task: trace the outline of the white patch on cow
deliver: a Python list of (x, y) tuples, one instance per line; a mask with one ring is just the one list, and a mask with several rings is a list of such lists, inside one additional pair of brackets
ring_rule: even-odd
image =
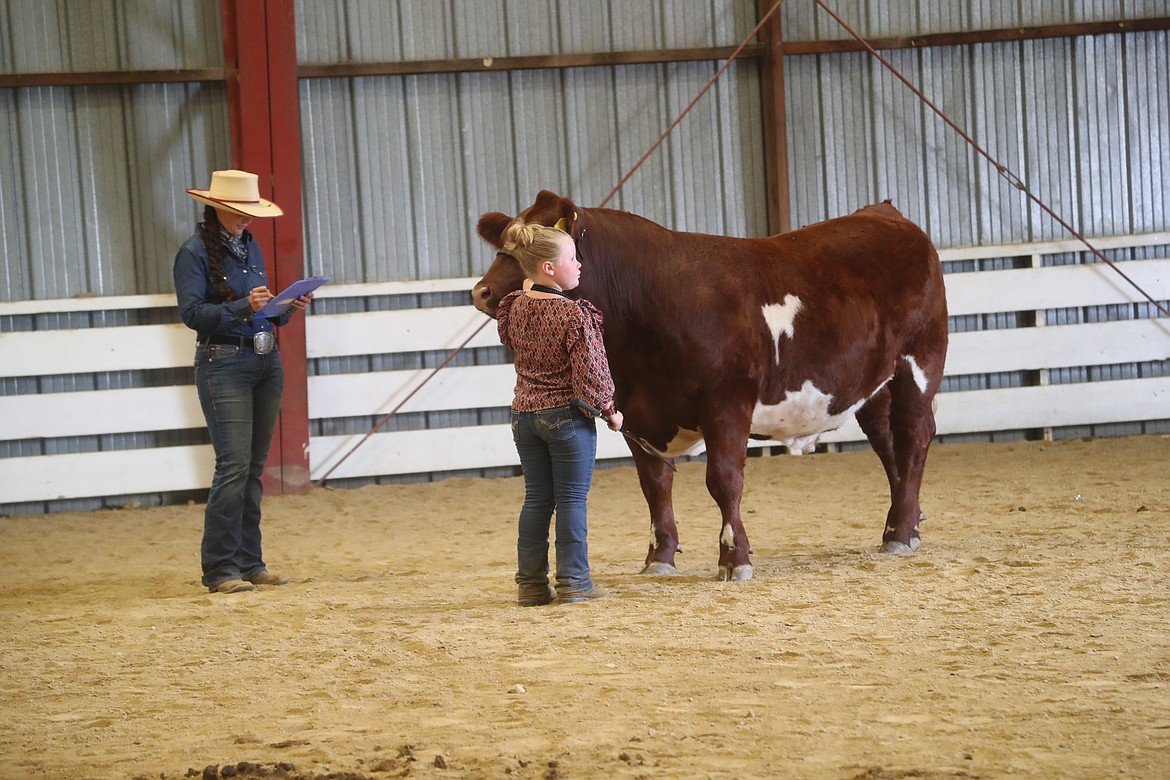
[(919, 390), (924, 393), (927, 387), (927, 378), (924, 372), (918, 364), (915, 358), (911, 355), (903, 355), (902, 359), (907, 362), (911, 370), (914, 381)]
[(653, 527), (651, 530), (650, 546), (650, 550), (654, 552), (657, 548), (657, 542), (655, 533)]
[(785, 443), (788, 449), (790, 455), (798, 456), (815, 452), (820, 433), (808, 436), (795, 438), (789, 440)]
[(735, 537), (734, 532), (730, 524), (724, 524), (722, 533), (720, 539), (721, 543), (728, 549), (733, 549), (735, 546)]
[(798, 297), (787, 293), (782, 304), (767, 304), (762, 307), (762, 314), (771, 333), (775, 346), (775, 363), (780, 364), (780, 338), (783, 334), (792, 340), (794, 333), (794, 321), (802, 306), (802, 302)]
[(818, 434), (837, 429), (851, 418), (861, 406), (890, 381), (891, 377), (884, 380), (864, 398), (838, 414), (829, 414), (829, 408), (834, 397), (818, 389), (811, 380), (806, 380), (798, 391), (787, 391), (783, 400), (776, 404), (766, 405), (757, 401), (752, 417), (751, 432), (756, 435), (764, 435), (788, 447), (790, 451), (813, 452)]
[(818, 389), (811, 380), (806, 380), (800, 390), (787, 392), (783, 400), (773, 405), (766, 405), (758, 401), (753, 411), (751, 430), (753, 434), (764, 435), (779, 441), (786, 442), (821, 433), (839, 427), (847, 419), (845, 415), (830, 415), (828, 409), (834, 397)]

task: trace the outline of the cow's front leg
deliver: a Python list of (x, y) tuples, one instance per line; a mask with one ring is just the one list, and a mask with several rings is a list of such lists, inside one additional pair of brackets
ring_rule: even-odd
[(676, 574), (675, 555), (679, 550), (679, 541), (672, 503), (673, 472), (669, 466), (643, 452), (639, 447), (631, 445), (640, 484), (650, 512), (651, 536), (642, 574)]
[(718, 579), (722, 581), (746, 581), (753, 577), (753, 568), (750, 558), (750, 543), (741, 519), (740, 506), (743, 488), (743, 474), (746, 457), (746, 434), (738, 446), (728, 442), (714, 442), (708, 439), (706, 482), (708, 490), (720, 508), (722, 521), (719, 543), (720, 549)]

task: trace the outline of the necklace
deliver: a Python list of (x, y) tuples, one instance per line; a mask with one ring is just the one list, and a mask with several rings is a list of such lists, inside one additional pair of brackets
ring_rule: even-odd
[(534, 291), (542, 292), (557, 295), (568, 298), (567, 294), (562, 290), (538, 283), (533, 283), (530, 289)]

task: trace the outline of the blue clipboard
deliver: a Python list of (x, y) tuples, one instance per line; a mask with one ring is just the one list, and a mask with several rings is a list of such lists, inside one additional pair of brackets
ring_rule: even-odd
[(265, 318), (279, 317), (287, 313), (292, 301), (299, 297), (311, 293), (324, 284), (330, 281), (331, 277), (313, 277), (295, 282), (273, 298), (260, 310), (253, 316)]

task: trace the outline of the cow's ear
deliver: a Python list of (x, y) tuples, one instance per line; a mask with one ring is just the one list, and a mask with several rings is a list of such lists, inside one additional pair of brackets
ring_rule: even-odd
[[(569, 199), (561, 196), (549, 190), (545, 189), (539, 192), (533, 205), (530, 210), (531, 214), (535, 216), (539, 215), (539, 220), (544, 224), (554, 224), (563, 219), (566, 223), (570, 223), (576, 219), (576, 205)], [(562, 228), (569, 232), (572, 228)]]
[(477, 224), (477, 233), (484, 241), (498, 248), (502, 248), (504, 231), (513, 218), (499, 212), (490, 212), (482, 215)]
[(532, 208), (535, 211), (543, 211), (557, 208), (563, 199), (562, 197), (548, 189), (541, 189), (538, 193)]
[(551, 212), (559, 214), (571, 214), (575, 207), (571, 200), (546, 189), (542, 189), (537, 195), (534, 205), (530, 208), (533, 213), (542, 213)]

